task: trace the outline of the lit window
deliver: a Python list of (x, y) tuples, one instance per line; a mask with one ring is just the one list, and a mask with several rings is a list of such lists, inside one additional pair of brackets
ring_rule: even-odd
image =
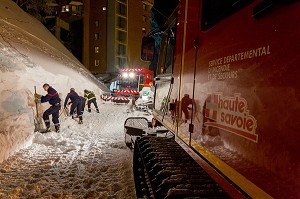
[(77, 7), (75, 6), (71, 6), (72, 12), (76, 12), (77, 11)]
[(99, 21), (97, 19), (95, 22), (95, 26), (98, 27), (99, 25)]
[(99, 40), (99, 33), (95, 33), (95, 40)]
[(103, 9), (104, 12), (106, 9), (106, 7), (101, 8)]
[(143, 10), (147, 10), (147, 5), (145, 4), (143, 4)]
[(95, 66), (99, 66), (100, 61), (99, 60), (95, 60)]
[(67, 12), (69, 12), (70, 11), (69, 6), (70, 5), (66, 5), (65, 10)]
[(99, 53), (99, 47), (97, 45), (95, 48), (95, 53)]

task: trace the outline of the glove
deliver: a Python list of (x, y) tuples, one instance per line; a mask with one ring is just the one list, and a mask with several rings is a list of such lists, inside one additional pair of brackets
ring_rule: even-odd
[(35, 100), (34, 99), (35, 103), (40, 103), (41, 99), (41, 95), (40, 95), (36, 93), (34, 94)]
[(41, 99), (41, 95), (36, 93), (35, 92), (34, 97), (37, 99)]
[(35, 100), (35, 103), (40, 103), (40, 99), (39, 98), (35, 98), (34, 102)]

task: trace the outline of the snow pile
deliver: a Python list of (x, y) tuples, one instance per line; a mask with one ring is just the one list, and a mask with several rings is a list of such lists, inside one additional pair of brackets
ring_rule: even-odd
[[(37, 92), (44, 95), (46, 94), (42, 87), (43, 83), (48, 83), (56, 89), (60, 94), (63, 101), (71, 86), (74, 87), (79, 94), (83, 95), (83, 89), (93, 90), (97, 96), (100, 96), (104, 90), (108, 89), (94, 78), (80, 63), (42, 24), (25, 13), (11, 0), (1, 0), (0, 5), (0, 97), (0, 163), (16, 151), (29, 145), (32, 143), (34, 127), (34, 118), (36, 114), (35, 105), (33, 96), (34, 92), (34, 86), (37, 86)], [(49, 106), (47, 104), (42, 104), (40, 113)]]
[(94, 111), (91, 113), (85, 112), (83, 115), (84, 124), (79, 124), (71, 118), (65, 117), (61, 117), (61, 133), (57, 134), (53, 132), (45, 134), (36, 133), (36, 135), (31, 146), (21, 150), (14, 155), (10, 157), (0, 165), (0, 198), (63, 198), (67, 199), (96, 198), (102, 199), (109, 198), (119, 198), (130, 199), (136, 198), (133, 176), (132, 163), (132, 151), (126, 147), (124, 137), (124, 129), (123, 124), (127, 117), (134, 116), (144, 117), (146, 113), (140, 112), (135, 112), (127, 113), (128, 105), (99, 104), (101, 109), (99, 114)]

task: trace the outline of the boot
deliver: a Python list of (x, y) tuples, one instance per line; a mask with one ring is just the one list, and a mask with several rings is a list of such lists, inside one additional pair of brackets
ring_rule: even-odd
[(59, 134), (60, 133), (60, 129), (58, 128), (56, 128), (56, 133)]
[(46, 129), (40, 132), (41, 133), (46, 133), (51, 132), (51, 127), (47, 127)]
[(79, 120), (78, 124), (79, 122), (79, 124), (83, 124), (83, 120)]

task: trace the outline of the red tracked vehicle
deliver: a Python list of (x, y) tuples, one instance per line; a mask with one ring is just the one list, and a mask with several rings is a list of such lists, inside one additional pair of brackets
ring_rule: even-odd
[[(134, 170), (137, 193), (137, 197), (160, 198), (226, 197), (237, 198), (300, 198), (300, 121), (299, 117), (300, 107), (299, 77), (300, 73), (300, 14), (300, 1), (232, 0), (182, 0), (178, 5), (172, 16), (167, 21), (162, 36), (161, 48), (155, 85), (155, 96), (152, 125), (162, 125), (166, 130), (148, 131), (149, 122), (142, 118), (128, 118), (124, 125), (126, 134), (141, 138), (134, 141)], [(197, 168), (188, 157), (192, 157), (205, 171)], [(143, 45), (143, 49), (152, 49), (153, 41)], [(166, 137), (159, 136), (162, 132), (166, 133)], [(186, 154), (180, 150), (185, 148)], [(142, 57), (151, 57), (144, 54)], [(213, 178), (213, 182), (207, 175)]]
[(154, 75), (153, 71), (149, 70), (145, 68), (136, 68), (132, 69), (128, 68), (121, 68), (120, 70), (119, 68), (119, 73), (117, 79), (113, 82), (111, 83), (110, 87), (111, 93), (102, 95), (101, 98), (106, 101), (110, 101), (118, 103), (127, 103), (133, 98), (131, 97), (137, 98), (139, 97), (139, 93), (142, 89), (143, 87), (147, 87), (151, 84), (153, 84)]

